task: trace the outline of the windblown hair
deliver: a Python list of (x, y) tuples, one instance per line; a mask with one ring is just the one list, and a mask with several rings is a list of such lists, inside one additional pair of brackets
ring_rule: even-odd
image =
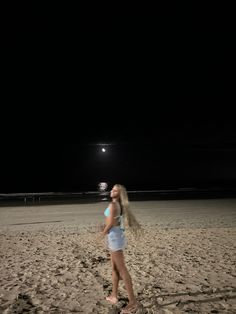
[(124, 218), (124, 223), (126, 227), (130, 230), (133, 235), (138, 236), (142, 233), (142, 229), (140, 224), (135, 217), (130, 209), (130, 205), (128, 196), (126, 188), (122, 185), (118, 184), (114, 185), (119, 189), (120, 193), (120, 203), (122, 210)]

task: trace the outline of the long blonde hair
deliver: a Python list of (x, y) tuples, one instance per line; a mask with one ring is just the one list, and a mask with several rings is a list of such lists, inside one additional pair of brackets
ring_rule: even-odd
[(128, 196), (126, 188), (123, 185), (119, 184), (115, 184), (115, 187), (118, 188), (119, 192), (120, 192), (119, 197), (120, 204), (122, 209), (122, 213), (124, 218), (124, 222), (125, 226), (129, 228), (133, 235), (137, 236), (141, 234), (142, 230), (140, 223), (137, 220), (130, 209), (129, 197)]

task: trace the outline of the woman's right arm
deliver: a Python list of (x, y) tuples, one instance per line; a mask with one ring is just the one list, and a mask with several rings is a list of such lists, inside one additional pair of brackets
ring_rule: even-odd
[(109, 206), (110, 213), (108, 217), (107, 216), (106, 225), (103, 231), (102, 232), (103, 235), (106, 235), (113, 225), (114, 221), (114, 218), (115, 214), (114, 216), (115, 211), (115, 207), (113, 203), (112, 202)]

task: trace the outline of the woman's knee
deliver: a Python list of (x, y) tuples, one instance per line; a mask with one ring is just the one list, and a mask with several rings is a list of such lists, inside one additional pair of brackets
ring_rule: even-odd
[(125, 267), (123, 268), (121, 268), (119, 272), (120, 277), (123, 279), (128, 278), (129, 274), (127, 268)]
[(126, 264), (121, 263), (123, 264), (118, 264), (116, 268), (117, 268), (117, 270), (120, 274), (122, 277), (128, 273), (128, 271), (125, 265)]
[(119, 274), (119, 272), (115, 264), (116, 263), (112, 263), (112, 271), (117, 272), (115, 273)]

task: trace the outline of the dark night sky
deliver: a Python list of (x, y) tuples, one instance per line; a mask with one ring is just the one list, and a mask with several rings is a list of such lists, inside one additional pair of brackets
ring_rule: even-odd
[[(235, 101), (233, 82), (230, 75), (233, 70), (233, 42), (229, 32), (215, 19), (210, 23), (207, 15), (199, 20), (196, 14), (183, 19), (173, 8), (159, 8), (159, 14), (147, 14), (96, 15), (96, 11), (73, 20), (58, 12), (46, 11), (42, 7), (20, 8), (14, 11), (14, 23), (9, 26), (9, 31), (12, 35), (12, 42), (18, 52), (15, 64), (17, 66), (15, 88), (10, 88), (9, 98), (14, 93), (13, 99), (18, 103), (30, 103), (30, 117), (18, 121), (19, 126), (14, 138), (2, 145), (0, 193), (16, 192), (79, 191), (96, 190), (98, 181), (107, 181), (110, 185), (119, 182), (124, 184), (130, 189), (155, 189), (177, 187), (204, 186), (236, 186), (236, 133), (235, 120), (230, 107)], [(101, 153), (101, 143), (109, 144), (106, 153)], [(18, 137), (22, 125), (27, 126), (25, 134)], [(52, 105), (55, 109), (49, 115), (49, 109)], [(35, 136), (36, 140), (29, 140), (29, 136)]]
[[(97, 184), (101, 181), (108, 182), (110, 186), (116, 182), (124, 183), (130, 189), (140, 189), (138, 190), (184, 187), (215, 187), (236, 186), (236, 135), (235, 128), (229, 123), (224, 123), (220, 120), (209, 121), (197, 125), (194, 121), (184, 124), (181, 118), (177, 117), (178, 122), (181, 122), (181, 126), (177, 123), (167, 123), (168, 118), (164, 119), (165, 124), (153, 125), (141, 124), (142, 120), (140, 116), (135, 122), (131, 122), (128, 127), (119, 130), (119, 134), (112, 131), (111, 124), (107, 123), (108, 131), (103, 127), (78, 138), (77, 142), (56, 140), (52, 142), (44, 141), (25, 144), (21, 142), (6, 146), (2, 145), (1, 192), (45, 192), (49, 191), (66, 192), (75, 192), (91, 190), (96, 190)], [(103, 146), (108, 150), (104, 153), (101, 152), (101, 143), (110, 144)], [(149, 115), (149, 121), (155, 121)]]

